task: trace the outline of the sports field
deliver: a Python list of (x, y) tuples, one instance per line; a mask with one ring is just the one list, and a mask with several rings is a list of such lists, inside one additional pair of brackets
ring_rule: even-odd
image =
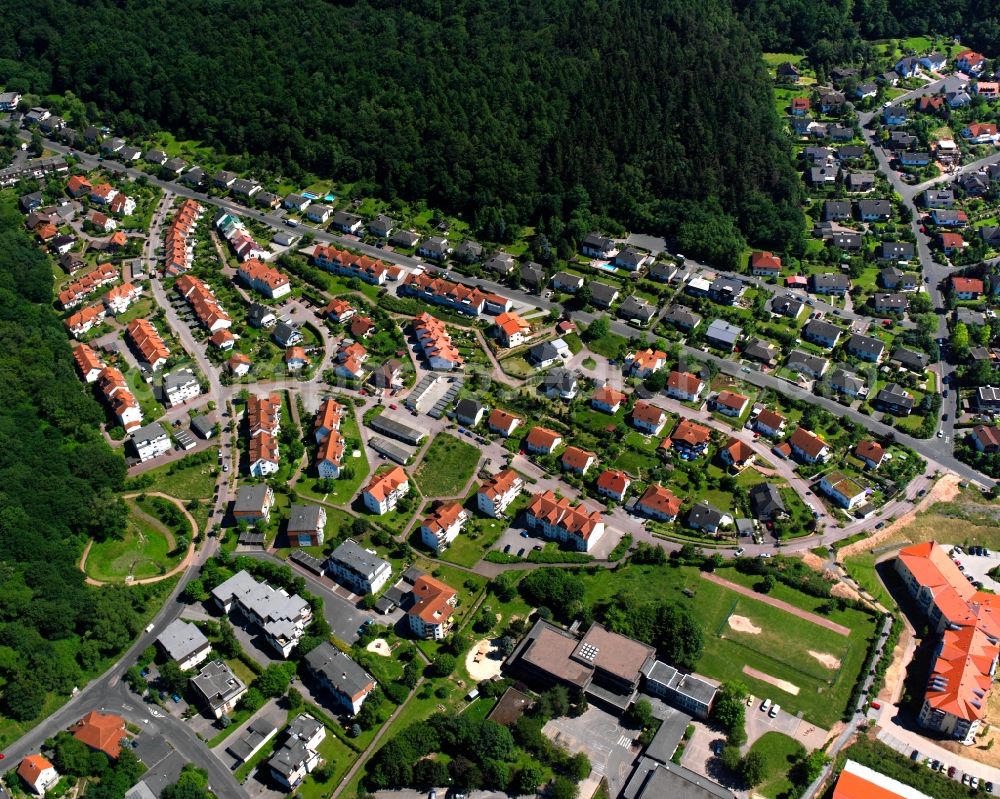
[[(599, 604), (617, 601), (638, 605), (665, 598), (685, 605), (701, 623), (705, 646), (696, 671), (717, 680), (741, 680), (756, 697), (769, 697), (793, 714), (801, 711), (807, 720), (828, 730), (842, 715), (866, 656), (868, 638), (874, 633), (875, 622), (870, 615), (853, 609), (824, 611), (825, 601), (778, 584), (768, 596), (850, 629), (848, 636), (706, 579), (693, 567), (634, 566), (617, 572), (600, 572), (586, 577), (587, 600)], [(727, 567), (715, 573), (729, 581), (751, 588), (758, 579)]]

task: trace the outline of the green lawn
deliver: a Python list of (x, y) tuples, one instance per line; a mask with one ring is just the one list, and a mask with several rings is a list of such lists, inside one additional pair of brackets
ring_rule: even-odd
[(763, 756), (766, 764), (764, 781), (756, 787), (755, 792), (769, 799), (775, 799), (788, 793), (793, 787), (787, 776), (790, 767), (805, 751), (803, 747), (797, 740), (778, 732), (771, 731), (766, 733), (754, 743), (750, 750)]
[(180, 560), (180, 555), (170, 558), (167, 554), (172, 547), (162, 526), (137, 515), (138, 506), (131, 500), (126, 500), (130, 513), (123, 538), (93, 543), (86, 562), (86, 573), (91, 577), (100, 581), (115, 582), (124, 580), (129, 575), (137, 579), (157, 576), (168, 571)]
[(853, 579), (885, 608), (890, 609), (894, 606), (894, 602), (882, 583), (876, 572), (875, 565), (875, 556), (871, 553), (866, 552), (846, 558), (843, 562), (844, 568)]
[[(831, 611), (826, 617), (853, 630), (848, 638), (701, 578), (694, 567), (671, 567), (633, 566), (623, 570), (598, 572), (585, 576), (587, 605), (600, 605), (614, 601), (626, 601), (630, 606), (646, 604), (652, 598), (671, 600), (687, 607), (700, 622), (706, 645), (695, 670), (717, 680), (740, 679), (755, 695), (770, 697), (794, 714), (801, 711), (807, 720), (829, 729), (839, 718), (847, 703), (866, 656), (867, 642), (876, 627), (872, 616), (856, 610)], [(824, 601), (778, 584), (770, 595), (815, 613)], [(744, 664), (800, 688), (797, 696), (742, 673)], [(740, 574), (730, 567), (717, 571), (723, 578), (751, 587), (758, 578)], [(732, 615), (744, 617), (762, 632), (754, 635), (733, 630)], [(834, 670), (825, 667), (809, 650), (841, 659), (841, 668)]]
[(208, 514), (219, 471), (218, 460), (218, 447), (210, 447), (202, 453), (188, 456), (172, 464), (162, 466), (145, 473), (153, 478), (153, 482), (144, 490), (148, 492), (161, 492), (186, 502), (196, 499), (200, 500), (200, 506), (190, 511), (203, 530), (207, 522)]
[(422, 461), (415, 472), (414, 478), (425, 497), (454, 497), (461, 493), (477, 468), (480, 457), (480, 449), (450, 434), (439, 433), (432, 441)]
[(610, 333), (597, 339), (586, 341), (586, 347), (592, 352), (613, 359), (618, 358), (620, 350), (628, 346), (628, 339), (613, 333)]
[(358, 756), (356, 752), (352, 751), (347, 745), (328, 730), (326, 738), (319, 744), (318, 751), (325, 762), (333, 764), (334, 768), (329, 780), (325, 782), (318, 782), (313, 774), (306, 777), (297, 790), (297, 795), (303, 799), (319, 799), (330, 795), (334, 787), (338, 785)]

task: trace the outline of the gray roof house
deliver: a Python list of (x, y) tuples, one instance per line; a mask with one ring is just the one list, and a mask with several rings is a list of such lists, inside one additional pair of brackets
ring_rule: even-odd
[(656, 307), (652, 305), (644, 299), (633, 295), (625, 300), (620, 306), (618, 310), (618, 315), (623, 318), (634, 321), (642, 325), (649, 324), (656, 312)]
[(551, 370), (545, 375), (540, 389), (550, 398), (560, 398), (566, 400), (571, 400), (577, 395), (577, 382), (572, 372), (560, 367)]
[(719, 528), (732, 523), (732, 517), (722, 511), (707, 501), (703, 500), (692, 507), (687, 519), (687, 525), (691, 528), (715, 533)]
[(775, 360), (779, 351), (775, 345), (763, 339), (753, 339), (742, 351), (743, 357), (766, 364), (772, 364)]
[(890, 360), (898, 363), (905, 368), (911, 371), (922, 373), (926, 368), (930, 358), (924, 353), (919, 352), (902, 347), (897, 347), (892, 354)]
[(742, 329), (723, 320), (719, 319), (715, 319), (710, 324), (705, 333), (706, 340), (715, 345), (723, 349), (732, 349), (738, 341), (742, 333)]
[(882, 356), (885, 350), (885, 345), (880, 339), (873, 337), (860, 334), (854, 334), (848, 339), (847, 348), (848, 353), (862, 360), (873, 362), (877, 362)]
[(702, 317), (683, 306), (674, 305), (670, 307), (664, 316), (663, 320), (684, 331), (689, 331), (695, 328), (702, 321)]
[(196, 677), (191, 678), (190, 685), (198, 695), (206, 709), (217, 719), (233, 711), (238, 701), (247, 691), (247, 685), (235, 675), (227, 664), (221, 660), (216, 660), (207, 664)]
[(753, 486), (748, 493), (752, 512), (755, 518), (765, 521), (773, 520), (777, 517), (785, 515), (787, 511), (779, 490), (774, 484), (765, 482)]
[(541, 265), (534, 262), (528, 262), (521, 266), (519, 275), (521, 283), (530, 289), (537, 290), (545, 283), (545, 274)]
[(455, 415), (458, 422), (467, 426), (475, 426), (480, 422), (485, 411), (486, 407), (474, 399), (468, 398), (464, 398), (457, 403), (455, 407)]
[(612, 303), (616, 301), (619, 295), (618, 288), (598, 281), (591, 281), (589, 284), (593, 304), (599, 307), (606, 308), (610, 307)]
[(864, 395), (866, 389), (864, 381), (854, 374), (842, 368), (838, 368), (832, 373), (828, 379), (829, 386), (834, 390), (849, 397), (856, 397)]
[(167, 656), (178, 664), (182, 670), (188, 670), (199, 664), (208, 656), (211, 646), (207, 638), (196, 625), (178, 618), (169, 624), (157, 637), (156, 642)]
[(824, 358), (810, 354), (800, 350), (792, 350), (788, 358), (786, 365), (790, 371), (806, 374), (816, 378), (822, 377), (829, 365), (829, 361)]
[(226, 751), (234, 757), (241, 764), (249, 760), (277, 733), (277, 729), (273, 724), (262, 718), (255, 718), (240, 736), (227, 745)]
[(358, 712), (366, 697), (375, 687), (375, 679), (361, 667), (348, 655), (327, 642), (323, 642), (305, 656), (305, 662), (309, 671), (333, 697), (339, 707), (353, 715)]
[(383, 214), (378, 214), (367, 226), (368, 230), (371, 234), (381, 238), (387, 238), (398, 225), (397, 221)]
[(505, 252), (498, 252), (485, 262), (485, 268), (489, 271), (505, 276), (513, 272), (516, 266), (516, 259), (511, 255)]
[(904, 262), (908, 262), (914, 259), (914, 245), (909, 242), (882, 242), (880, 258), (887, 261)]

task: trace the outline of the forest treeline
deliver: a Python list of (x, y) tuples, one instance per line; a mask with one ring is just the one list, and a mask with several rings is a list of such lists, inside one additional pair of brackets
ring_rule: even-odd
[(757, 244), (779, 248), (802, 235), (797, 181), (756, 45), (726, 0), (533, 0), (364, 0), (336, 3), (308, 0), (86, 2), (9, 0), (0, 7), (0, 19), (10, 33), (0, 44), (0, 81), (40, 93), (72, 91), (106, 111), (120, 133), (139, 133), (154, 125), (251, 157), (261, 166), (295, 177), (297, 168), (359, 184), (356, 192), (427, 201), (469, 219), (487, 240), (504, 241), (520, 225), (534, 225), (553, 242), (571, 248), (593, 225), (614, 232), (617, 226), (674, 234), (731, 255), (741, 231)]
[(935, 34), (960, 37), (962, 42), (993, 57), (1000, 42), (1000, 6), (993, 0), (856, 0), (850, 3), (843, 0), (734, 0), (740, 18), (758, 38), (764, 51), (779, 52), (805, 52), (815, 66), (827, 66), (863, 59), (866, 51), (865, 40)]
[(103, 537), (120, 534), (126, 517), (118, 494), (125, 475), (124, 459), (105, 444), (98, 431), (104, 413), (76, 376), (64, 328), (52, 308), (52, 270), (50, 260), (30, 239), (11, 192), (0, 195), (0, 487), (0, 713), (22, 721), (38, 717), (50, 692), (68, 694), (82, 679), (131, 642), (143, 624), (138, 615), (155, 589), (88, 588), (76, 564), (88, 536)]

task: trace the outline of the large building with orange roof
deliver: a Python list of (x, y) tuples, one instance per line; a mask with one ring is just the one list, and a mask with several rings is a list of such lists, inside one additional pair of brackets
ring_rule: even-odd
[(104, 368), (104, 364), (94, 350), (87, 345), (82, 343), (73, 348), (73, 354), (78, 369), (85, 382), (90, 383), (96, 382), (102, 369)]
[(495, 331), (498, 339), (503, 346), (509, 348), (519, 346), (524, 343), (531, 337), (531, 325), (515, 312), (503, 312), (495, 318)]
[(527, 523), (529, 528), (540, 530), (546, 538), (571, 544), (579, 551), (588, 552), (604, 534), (605, 524), (600, 513), (596, 511), (590, 511), (584, 506), (573, 506), (567, 498), (558, 498), (550, 489), (542, 493), (535, 494), (526, 510)]
[(452, 612), (457, 603), (457, 592), (449, 586), (428, 575), (421, 575), (414, 583), (412, 591), (414, 601), (407, 614), (411, 631), (420, 638), (442, 640), (451, 627), (453, 618)]
[(987, 699), (1000, 656), (1000, 596), (979, 591), (971, 585), (944, 548), (934, 542), (925, 542), (901, 549), (896, 561), (896, 569), (917, 605), (926, 612), (931, 629), (942, 634), (918, 719), (919, 724), (971, 745), (986, 713)]
[(126, 381), (121, 371), (111, 365), (102, 369), (96, 380), (97, 387), (114, 414), (127, 432), (142, 425), (142, 412), (138, 402), (130, 390)]
[(121, 743), (126, 734), (124, 719), (117, 715), (100, 713), (96, 711), (91, 711), (69, 729), (72, 735), (80, 741), (92, 749), (103, 752), (111, 758), (116, 760), (121, 750)]
[(164, 236), (164, 268), (168, 275), (179, 275), (189, 270), (193, 262), (194, 237), (191, 235), (204, 211), (203, 207), (193, 200), (188, 199), (179, 207)]
[(58, 300), (63, 309), (68, 310), (81, 304), (87, 295), (105, 286), (116, 282), (119, 277), (119, 269), (112, 264), (104, 263), (66, 285), (58, 294)]
[(833, 791), (831, 799), (931, 799), (933, 798), (907, 785), (851, 760), (847, 760)]

